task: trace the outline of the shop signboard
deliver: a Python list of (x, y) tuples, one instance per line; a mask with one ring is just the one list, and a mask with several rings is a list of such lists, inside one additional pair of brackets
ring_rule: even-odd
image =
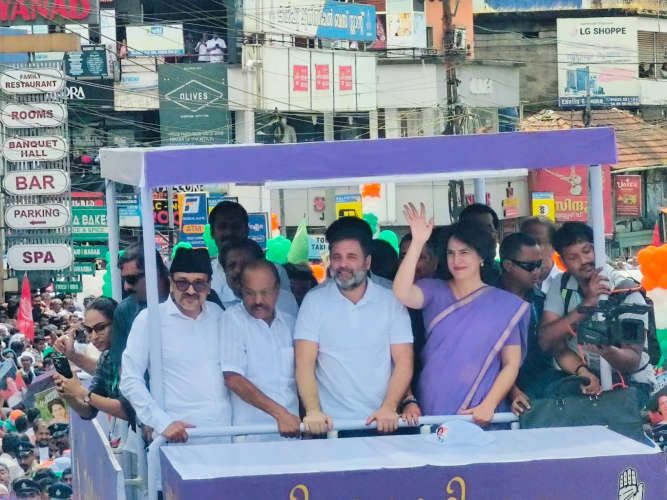
[(260, 33), (269, 33), (333, 39), (338, 40), (354, 40), (372, 42), (376, 37), (376, 18), (375, 7), (368, 5), (338, 2), (331, 0), (246, 0), (243, 4), (243, 27), (245, 32)]
[(74, 256), (77, 260), (82, 259), (89, 259), (104, 258), (109, 249), (105, 246), (93, 245), (88, 246), (78, 245), (73, 245), (73, 252)]
[(46, 68), (31, 68), (29, 69), (16, 69), (6, 70), (0, 73), (0, 87), (6, 94), (35, 94), (59, 92), (65, 87), (65, 76), (62, 71), (56, 69)]
[(98, 78), (109, 77), (109, 69), (107, 65), (106, 45), (83, 45), (80, 52), (69, 52), (65, 54), (64, 61), (65, 72), (68, 76), (78, 78)]
[(248, 237), (258, 243), (263, 250), (266, 250), (269, 236), (269, 218), (268, 213), (264, 212), (258, 213), (248, 213), (249, 221), (248, 223), (249, 229)]
[(335, 196), (335, 203), (336, 217), (337, 219), (345, 216), (352, 216), (362, 218), (362, 203), (361, 194), (344, 194)]
[(56, 293), (80, 293), (82, 290), (82, 281), (54, 281), (54, 289)]
[[(154, 221), (155, 225), (165, 226), (169, 224), (168, 200), (165, 198), (155, 198), (154, 196), (153, 201)], [(174, 221), (175, 226), (180, 226), (179, 202), (177, 197), (175, 196), (172, 202)]]
[(554, 222), (555, 222), (555, 202), (553, 193), (549, 192), (532, 192), (532, 215), (534, 216), (547, 218)]
[(108, 241), (108, 233), (107, 214), (106, 207), (72, 207), (72, 236), (74, 241)]
[(117, 202), (119, 225), (122, 227), (141, 227), (141, 211), (137, 195), (132, 195), (129, 199), (119, 200)]
[(203, 237), (208, 219), (208, 215), (206, 199), (206, 193), (179, 193), (178, 198), (181, 214), (180, 212), (181, 227), (179, 237), (179, 242), (186, 242), (191, 244), (193, 248), (206, 248), (206, 244)]
[(57, 195), (65, 193), (69, 188), (69, 176), (66, 171), (59, 169), (37, 169), (39, 170), (19, 171), (11, 171), (6, 173), (3, 182), (3, 187), (6, 193), (17, 196), (50, 195)]
[(95, 109), (112, 109), (114, 105), (114, 88), (113, 81), (109, 79), (94, 80), (96, 81), (72, 80), (67, 81), (67, 100), (69, 105), (80, 105), (91, 106)]
[(316, 260), (318, 261), (322, 259), (322, 254), (327, 251), (327, 243), (326, 238), (324, 234), (309, 234), (309, 252), (308, 256), (309, 260)]
[(59, 25), (69, 23), (83, 24), (96, 23), (99, 15), (99, 0), (93, 0), (42, 0), (29, 2), (25, 0), (4, 0), (0, 9), (0, 24), (7, 26), (50, 25)]
[(7, 258), (10, 268), (21, 271), (24, 270), (58, 270), (69, 268), (72, 263), (72, 253), (69, 246), (64, 244), (54, 244), (52, 243), (47, 245), (43, 244), (22, 244), (11, 246), (7, 252)]
[(188, 144), (192, 145), (225, 144), (230, 142), (231, 121), (228, 106), (227, 79), (227, 64), (178, 64), (160, 65), (158, 68), (160, 100), (160, 126), (163, 145)]
[(642, 176), (638, 175), (614, 175), (615, 199), (615, 212), (617, 217), (642, 217)]
[(640, 83), (638, 77), (638, 18), (618, 16), (593, 18), (587, 17), (569, 19), (565, 18), (557, 18), (558, 87), (559, 107), (585, 107), (587, 98), (589, 92), (591, 106), (618, 107), (637, 107), (640, 103)]
[(24, 230), (53, 229), (63, 227), (69, 224), (69, 211), (65, 205), (58, 203), (44, 203), (42, 204), (17, 204), (8, 206), (5, 211), (5, 222), (11, 229)]
[(63, 137), (57, 136), (26, 136), (22, 137), (11, 137), (4, 142), (3, 149), (3, 154), (6, 160), (11, 162), (38, 161), (58, 161), (64, 159), (68, 152), (68, 143)]
[(167, 25), (158, 25), (126, 26), (126, 34), (128, 53), (129, 57), (142, 56), (184, 55), (184, 45), (183, 28), (182, 24), (169, 24)]
[(14, 103), (3, 106), (0, 112), (0, 119), (5, 126), (9, 128), (35, 128), (56, 127), (61, 125), (67, 121), (67, 111), (65, 106), (59, 103), (45, 102), (31, 102), (29, 103)]
[(94, 275), (96, 270), (95, 263), (93, 262), (81, 262), (75, 261), (73, 265), (73, 272), (80, 275)]

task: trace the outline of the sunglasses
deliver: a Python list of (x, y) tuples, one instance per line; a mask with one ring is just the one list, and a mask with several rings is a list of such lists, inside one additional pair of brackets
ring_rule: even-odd
[(513, 259), (508, 259), (513, 263), (527, 272), (531, 272), (542, 267), (542, 261), (527, 261), (529, 262), (515, 260)]
[(97, 333), (101, 333), (105, 329), (112, 323), (106, 322), (108, 323), (99, 323), (91, 327), (84, 324), (83, 327), (84, 331), (89, 334), (93, 332)]
[(138, 273), (138, 274), (122, 276), (121, 277), (127, 284), (131, 285), (135, 285), (141, 279), (146, 275), (143, 273)]
[(192, 282), (188, 280), (182, 279), (177, 280), (172, 280), (175, 287), (179, 291), (184, 292), (188, 290), (192, 286), (195, 291), (199, 293), (205, 292), (209, 291), (210, 286), (209, 282), (200, 280)]

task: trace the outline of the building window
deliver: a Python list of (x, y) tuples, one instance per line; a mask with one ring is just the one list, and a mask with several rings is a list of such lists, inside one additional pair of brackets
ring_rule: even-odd
[(427, 48), (431, 49), (434, 47), (433, 40), (433, 27), (426, 26), (426, 40)]

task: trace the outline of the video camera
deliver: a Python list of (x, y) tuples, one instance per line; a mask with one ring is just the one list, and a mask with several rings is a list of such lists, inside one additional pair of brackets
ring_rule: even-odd
[(645, 323), (640, 319), (630, 318), (619, 318), (625, 314), (643, 315), (649, 313), (652, 309), (650, 305), (622, 303), (618, 298), (620, 294), (615, 294), (608, 299), (599, 301), (596, 307), (578, 307), (579, 312), (590, 314), (589, 318), (578, 325), (577, 332), (577, 340), (578, 344), (609, 345), (632, 344), (644, 346), (646, 333)]

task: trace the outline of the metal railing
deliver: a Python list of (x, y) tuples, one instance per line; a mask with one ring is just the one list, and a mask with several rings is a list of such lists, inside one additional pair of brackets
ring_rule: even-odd
[[(162, 435), (158, 436), (150, 446), (148, 453), (148, 500), (156, 500), (160, 488), (157, 480), (160, 475), (160, 466), (159, 451), (162, 446), (166, 445), (187, 446), (192, 439), (220, 437), (230, 437), (242, 435), (257, 435), (274, 434), (278, 432), (277, 425), (266, 425), (231, 426), (216, 428), (192, 428), (187, 430), (189, 438), (188, 443), (168, 443)], [(472, 421), (472, 417), (468, 415), (442, 415), (440, 416), (426, 416), (420, 417), (418, 426), (414, 426), (399, 420), (399, 428), (419, 428), (422, 434), (431, 433), (431, 426), (454, 420)], [(334, 421), (334, 429), (327, 433), (327, 438), (337, 438), (340, 431), (372, 430), (376, 428), (376, 423), (366, 425), (364, 420), (341, 420)], [(496, 413), (492, 420), (492, 424), (512, 424), (513, 429), (518, 422), (518, 418), (512, 413)], [(305, 432), (305, 426), (301, 423), (301, 432)]]

